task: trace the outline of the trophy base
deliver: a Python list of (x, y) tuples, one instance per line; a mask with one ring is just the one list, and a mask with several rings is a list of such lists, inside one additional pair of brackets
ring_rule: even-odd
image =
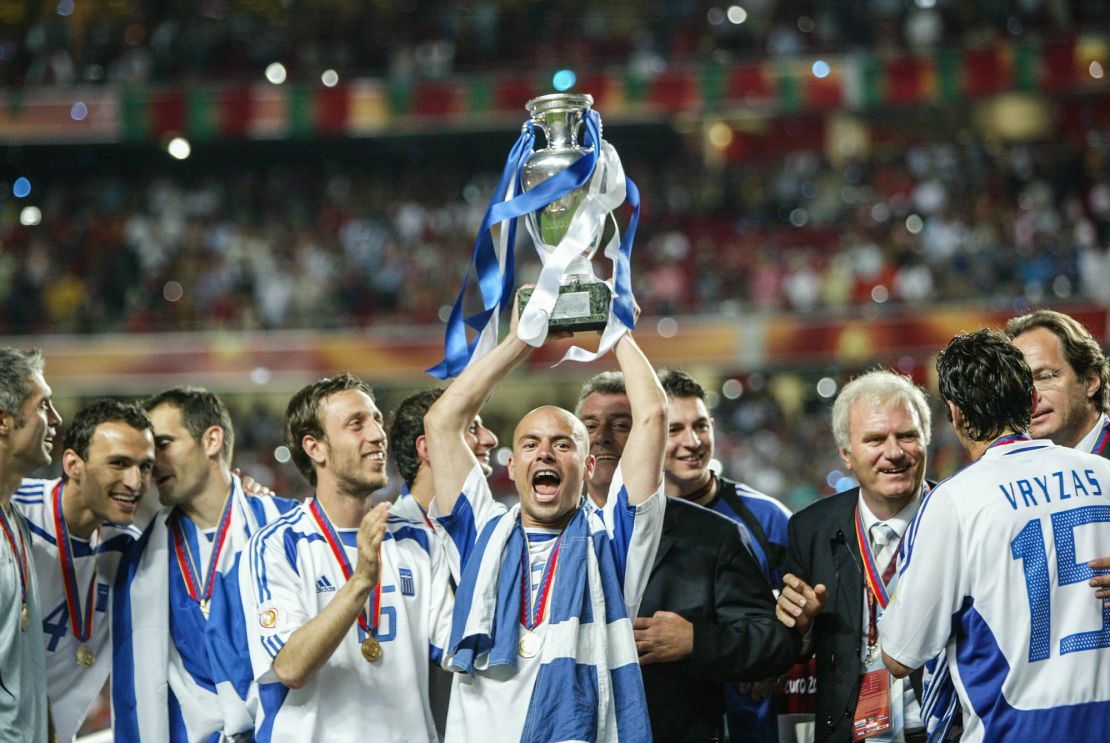
[[(550, 332), (577, 332), (604, 329), (608, 322), (611, 297), (610, 290), (605, 284), (595, 281), (589, 282), (573, 282), (560, 286), (559, 293), (548, 326)], [(522, 313), (533, 292), (532, 288), (521, 288), (517, 293), (520, 310)]]

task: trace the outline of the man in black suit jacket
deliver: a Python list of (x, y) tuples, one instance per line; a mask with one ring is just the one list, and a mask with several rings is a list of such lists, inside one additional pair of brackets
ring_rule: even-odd
[[(805, 655), (817, 655), (816, 741), (851, 741), (870, 622), (865, 587), (863, 562), (856, 533), (856, 515), (858, 507), (866, 527), (884, 523), (901, 537), (917, 509), (922, 495), (931, 417), (924, 393), (907, 379), (890, 371), (873, 371), (844, 387), (833, 408), (833, 429), (842, 461), (861, 486), (818, 501), (794, 515), (790, 521), (785, 583), (775, 611), (782, 622), (806, 635)], [(903, 690), (902, 698), (892, 697), (891, 703), (904, 702), (906, 713), (905, 741), (924, 740), (919, 703), (921, 692), (919, 674), (909, 688), (892, 681), (892, 691)]]
[[(799, 637), (774, 619), (774, 598), (758, 564), (745, 546), (737, 523), (708, 509), (673, 498), (668, 499), (660, 544), (634, 626), (654, 738), (660, 742), (724, 741), (724, 682), (734, 680), (757, 681), (782, 672), (790, 666), (800, 647)], [(587, 428), (596, 464), (592, 478), (587, 481), (588, 500), (596, 507), (603, 505), (630, 427), (630, 410), (620, 373), (606, 372), (591, 379), (584, 386), (576, 412)]]

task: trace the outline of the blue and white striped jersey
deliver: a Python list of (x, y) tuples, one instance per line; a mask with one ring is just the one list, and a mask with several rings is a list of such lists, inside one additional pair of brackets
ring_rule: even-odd
[[(449, 637), (452, 602), (446, 556), (423, 524), (391, 516), (381, 551), (381, 611), (376, 635), (382, 647), (382, 659), (370, 663), (361, 655), (361, 630), (354, 624), (326, 664), (300, 689), (289, 689), (279, 682), (273, 671), (273, 660), (292, 634), (324, 609), (347, 579), (308, 508), (311, 500), (253, 536), (240, 561), (239, 581), (254, 676), (259, 685), (260, 708), (255, 727), (255, 741), (302, 740), (355, 743), (370, 739), (394, 741), (433, 741), (437, 738), (427, 697), (429, 660), (437, 664)], [(338, 530), (351, 566), (357, 565), (356, 530)]]
[[(459, 673), (455, 676), (447, 724), (447, 743), (461, 743), (520, 740), (543, 659), (538, 656), (517, 658), (515, 667), (480, 668), (472, 675)], [(588, 507), (604, 523), (618, 569), (623, 576), (624, 599), (628, 616), (633, 617), (646, 585), (660, 538), (665, 502), (661, 481), (658, 491), (637, 506), (629, 506), (621, 470), (617, 467), (604, 508)], [(476, 464), (468, 476), (452, 514), (436, 519), (449, 537), (443, 542), (457, 551), (457, 560), (465, 574), (468, 560), (499, 560), (500, 554), (482, 553), (478, 537), (492, 520), (506, 513), (506, 507), (494, 500), (481, 468)], [(529, 583), (534, 596), (539, 589), (547, 559), (554, 547), (556, 534), (551, 530), (529, 528)], [(548, 611), (534, 630), (539, 644), (559, 642), (566, 627), (565, 623), (553, 639), (548, 637), (552, 612)], [(586, 571), (586, 565), (562, 565), (556, 569)], [(559, 600), (552, 591), (548, 602), (553, 604)]]
[[(77, 665), (76, 653), (80, 644), (72, 632), (66, 601), (66, 593), (59, 564), (53, 493), (61, 480), (25, 479), (13, 495), (12, 503), (25, 517), (30, 530), (45, 646), (47, 692), (54, 726), (59, 740), (70, 741), (75, 737), (92, 703), (100, 695), (112, 664), (109, 649), (109, 620), (110, 590), (121, 554), (140, 533), (137, 529), (104, 524), (91, 541), (72, 538), (74, 570), (82, 608), (91, 600), (93, 604), (93, 628), (86, 645), (95, 653), (96, 660), (90, 668)], [(90, 598), (89, 589), (95, 571), (96, 577)]]
[(919, 667), (943, 649), (963, 708), (965, 741), (1044, 740), (1063, 733), (1069, 740), (1098, 740), (1110, 729), (1110, 613), (1087, 583), (1093, 574), (1086, 564), (1092, 558), (1110, 554), (1110, 461), (1045, 441), (1020, 440), (991, 447), (981, 458), (932, 490), (926, 497), (905, 539), (902, 572), (895, 594), (879, 625), (885, 653), (907, 667)]

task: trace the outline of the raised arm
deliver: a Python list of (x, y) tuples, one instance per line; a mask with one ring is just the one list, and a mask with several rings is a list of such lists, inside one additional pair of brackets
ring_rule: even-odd
[(532, 348), (517, 337), (514, 321), (512, 330), (490, 353), (472, 363), (453, 381), (425, 415), (425, 433), (435, 489), (435, 501), (438, 512), (443, 515), (451, 514), (469, 473), (479, 463), (466, 442), (465, 433), (496, 385), (529, 354)]
[(626, 333), (615, 346), (614, 352), (623, 375), (632, 415), (632, 425), (621, 459), (621, 470), (630, 506), (641, 503), (658, 490), (662, 484), (664, 454), (667, 437), (667, 402), (666, 395), (652, 366), (630, 334)]

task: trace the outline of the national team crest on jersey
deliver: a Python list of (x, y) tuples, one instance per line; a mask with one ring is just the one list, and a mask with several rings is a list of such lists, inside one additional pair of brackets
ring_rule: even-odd
[(407, 596), (415, 596), (415, 586), (413, 574), (410, 568), (401, 567), (399, 570), (400, 586), (402, 595)]
[(110, 588), (108, 584), (104, 583), (97, 583), (97, 592), (95, 604), (95, 611), (99, 613), (105, 613), (107, 610), (110, 597)]

